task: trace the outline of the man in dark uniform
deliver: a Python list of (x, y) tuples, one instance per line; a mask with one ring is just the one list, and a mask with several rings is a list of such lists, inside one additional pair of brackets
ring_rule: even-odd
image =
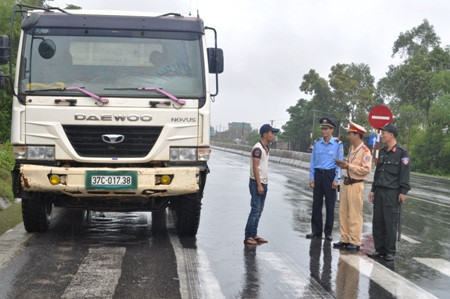
[[(334, 212), (336, 197), (336, 192), (338, 185), (338, 181), (340, 174), (340, 170), (334, 159), (343, 160), (343, 146), (342, 142), (332, 136), (335, 125), (329, 118), (321, 118), (320, 121), (321, 132), (323, 137), (317, 140), (314, 144), (310, 162), (310, 187), (313, 188), (313, 203), (311, 223), (312, 232), (306, 235), (306, 238), (321, 238), (323, 230), (327, 241), (332, 241), (332, 232), (334, 220)], [(324, 195), (325, 196), (326, 214), (325, 228), (323, 229), (322, 211)]]
[(399, 218), (400, 205), (406, 203), (406, 194), (411, 189), (409, 184), (410, 178), (410, 159), (407, 152), (404, 148), (397, 144), (398, 129), (393, 124), (388, 124), (383, 127), (381, 136), (382, 142), (386, 145), (380, 151), (371, 191), (369, 195), (369, 199), (373, 204), (373, 238), (376, 251), (368, 254), (369, 258), (382, 257), (387, 261), (393, 261), (396, 253), (396, 237)]

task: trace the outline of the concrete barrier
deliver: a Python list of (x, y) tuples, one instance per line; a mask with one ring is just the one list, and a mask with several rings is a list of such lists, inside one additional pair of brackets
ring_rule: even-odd
[[(288, 165), (299, 168), (307, 169), (309, 170), (310, 165), (311, 153), (308, 153), (292, 151), (273, 149), (271, 149), (269, 159), (270, 162), (278, 163)], [(211, 148), (231, 152), (243, 155), (250, 156), (252, 146), (233, 144), (215, 142), (211, 142)], [(372, 183), (373, 181), (374, 167), (372, 167), (372, 172), (367, 176), (366, 183)]]

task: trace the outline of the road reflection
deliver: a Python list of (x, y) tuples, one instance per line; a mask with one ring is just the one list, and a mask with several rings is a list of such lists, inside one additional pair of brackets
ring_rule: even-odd
[(242, 280), (243, 283), (241, 295), (241, 298), (259, 298), (260, 282), (260, 275), (258, 263), (256, 257), (257, 253), (256, 246), (250, 246), (246, 245), (244, 248), (244, 261), (245, 269), (244, 276)]
[[(331, 284), (332, 269), (331, 265), (332, 261), (331, 246), (331, 242), (327, 241), (322, 243), (322, 239), (316, 239), (311, 240), (309, 253), (310, 259), (310, 276), (323, 287), (324, 290), (331, 293), (332, 289)], [(320, 258), (323, 251), (323, 267), (321, 268)]]
[[(357, 270), (342, 259), (341, 255), (346, 255), (350, 254), (344, 251), (341, 251), (338, 263), (338, 267), (336, 281), (336, 298), (345, 298), (347, 299), (358, 298), (359, 288), (359, 271)], [(356, 259), (355, 265), (359, 268), (359, 259)]]

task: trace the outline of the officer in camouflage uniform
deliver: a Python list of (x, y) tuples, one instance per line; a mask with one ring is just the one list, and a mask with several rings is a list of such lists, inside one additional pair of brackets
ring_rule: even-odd
[(383, 127), (381, 136), (382, 142), (386, 145), (380, 151), (371, 191), (369, 195), (369, 199), (373, 204), (373, 238), (376, 251), (367, 255), (371, 258), (382, 257), (387, 261), (393, 261), (396, 253), (396, 237), (399, 218), (400, 205), (406, 202), (406, 195), (410, 189), (410, 159), (406, 150), (397, 144), (398, 129), (393, 124), (388, 124)]

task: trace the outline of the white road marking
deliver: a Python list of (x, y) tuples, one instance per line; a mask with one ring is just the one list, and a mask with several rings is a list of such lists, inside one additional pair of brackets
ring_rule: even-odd
[(415, 244), (419, 244), (422, 242), (416, 241), (416, 240), (412, 238), (402, 234), (401, 237), (403, 239), (410, 243)]
[[(182, 246), (178, 237), (169, 232), (169, 237), (175, 252), (177, 263), (177, 269), (180, 285), (180, 291), (182, 299), (191, 298), (225, 298), (221, 290), (219, 282), (211, 270), (209, 261), (204, 251), (200, 249), (186, 248)], [(170, 213), (168, 213), (167, 222), (167, 228), (174, 228), (174, 223)]]
[(122, 261), (126, 251), (126, 247), (103, 247), (99, 248), (89, 248), (89, 253), (84, 259), (77, 272), (66, 289), (61, 298), (113, 298), (113, 296), (121, 274)]
[(303, 275), (296, 269), (292, 267), (292, 263), (279, 256), (278, 254), (271, 252), (257, 252), (257, 258), (268, 264), (272, 270), (278, 271), (277, 282), (280, 281), (277, 285), (283, 293), (286, 298), (332, 298), (324, 289), (319, 290), (310, 284), (310, 279), (308, 275)]
[(450, 262), (446, 260), (437, 258), (413, 258), (416, 260), (421, 263), (442, 273), (445, 275), (450, 276)]
[(8, 231), (0, 236), (0, 270), (8, 264), (15, 256), (19, 255), (24, 248), (24, 244), (35, 234), (27, 233), (24, 228), (23, 223), (19, 223), (14, 229)]
[(346, 262), (365, 276), (369, 278), (378, 284), (383, 288), (394, 296), (398, 298), (438, 298), (411, 282), (377, 262), (364, 256), (358, 255), (347, 255), (341, 254), (340, 258)]

